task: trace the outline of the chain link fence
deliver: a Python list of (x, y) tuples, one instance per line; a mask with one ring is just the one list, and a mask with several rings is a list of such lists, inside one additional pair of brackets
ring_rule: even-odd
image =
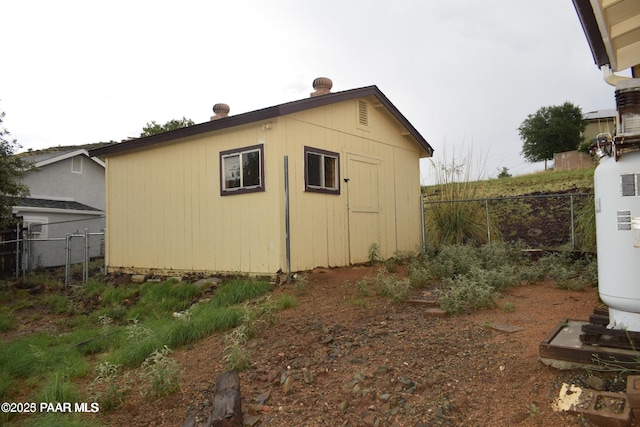
[[(534, 194), (528, 195), (448, 201), (424, 201), (424, 218), (428, 223), (430, 209), (436, 209), (440, 204), (463, 203), (477, 211), (484, 212), (481, 220), (486, 230), (486, 241), (522, 242), (526, 247), (534, 249), (545, 249), (554, 248), (592, 250), (591, 244), (593, 237), (585, 235), (595, 231), (595, 223), (591, 226), (585, 224), (594, 208), (593, 193), (563, 193), (561, 194)], [(430, 237), (427, 230), (426, 241)], [(426, 230), (430, 229), (427, 223)]]
[[(43, 224), (28, 223), (19, 225), (13, 230), (4, 230), (0, 243), (0, 253), (4, 257), (2, 273), (13, 273), (18, 277), (42, 268), (57, 267), (65, 267), (65, 285), (84, 283), (89, 279), (89, 264), (91, 260), (104, 257), (104, 245), (103, 218), (87, 220), (54, 222)], [(47, 234), (42, 231), (46, 228)], [(86, 228), (81, 229), (75, 226)]]

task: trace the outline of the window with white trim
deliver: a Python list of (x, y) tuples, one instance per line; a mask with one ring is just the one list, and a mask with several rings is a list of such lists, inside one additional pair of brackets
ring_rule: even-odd
[(82, 156), (73, 156), (71, 160), (72, 164), (71, 165), (71, 170), (73, 173), (77, 173), (82, 174), (83, 158)]
[(305, 183), (305, 191), (312, 192), (318, 192), (334, 194), (340, 194), (339, 169), (339, 154), (337, 153), (305, 146), (304, 151)]
[(25, 218), (23, 221), (24, 226), (27, 230), (27, 235), (29, 239), (47, 239), (47, 218)]
[(227, 195), (252, 192), (264, 191), (264, 170), (263, 161), (264, 153), (263, 144), (237, 149), (224, 151), (220, 153), (221, 182), (221, 195)]

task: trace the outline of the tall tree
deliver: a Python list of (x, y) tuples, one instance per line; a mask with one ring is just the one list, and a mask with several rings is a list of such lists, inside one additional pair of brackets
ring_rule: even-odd
[(0, 227), (5, 227), (11, 225), (12, 221), (12, 206), (14, 205), (15, 199), (27, 196), (30, 193), (28, 187), (21, 183), (20, 179), (30, 169), (30, 163), (15, 155), (20, 146), (17, 144), (17, 140), (11, 137), (9, 131), (1, 125), (6, 113), (0, 110)]
[(586, 126), (580, 107), (576, 106), (569, 102), (563, 104), (558, 106), (548, 106), (540, 108), (535, 114), (530, 115), (523, 121), (518, 130), (523, 143), (522, 153), (528, 161), (533, 162), (544, 161), (546, 170), (548, 160), (553, 159), (554, 153), (576, 150), (582, 141), (582, 134)]
[(190, 126), (196, 124), (190, 119), (184, 117), (181, 119), (175, 119), (167, 121), (165, 124), (161, 125), (154, 121), (149, 122), (143, 127), (143, 131), (140, 135), (140, 137), (144, 137), (153, 135), (173, 130)]

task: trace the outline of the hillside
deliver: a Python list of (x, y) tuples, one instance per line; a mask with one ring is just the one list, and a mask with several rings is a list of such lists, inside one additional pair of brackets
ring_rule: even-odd
[[(593, 193), (593, 175), (595, 168), (569, 171), (558, 171), (550, 170), (526, 175), (503, 178), (495, 178), (467, 183), (472, 186), (476, 198), (485, 198), (526, 195), (533, 194), (570, 193)], [(439, 185), (423, 186), (423, 193), (426, 198), (433, 200), (439, 192)]]
[[(592, 250), (595, 240), (594, 227), (589, 224), (593, 219), (593, 178), (594, 168), (580, 170), (566, 171), (546, 171), (528, 175), (471, 182), (450, 182), (440, 185), (426, 186), (422, 188), (425, 204), (425, 219), (427, 226), (431, 223), (443, 223), (439, 218), (455, 218), (445, 220), (459, 229), (463, 227), (475, 228), (475, 238), (481, 241), (490, 240), (519, 241), (531, 248), (564, 248)], [(476, 202), (455, 204), (450, 208), (440, 202), (453, 200), (480, 200)], [(451, 225), (447, 225), (452, 230), (456, 229)]]

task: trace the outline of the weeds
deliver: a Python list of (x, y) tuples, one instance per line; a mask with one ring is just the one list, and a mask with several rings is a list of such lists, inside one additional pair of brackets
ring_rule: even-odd
[(410, 281), (407, 279), (401, 280), (394, 274), (386, 275), (386, 270), (380, 269), (376, 278), (375, 284), (379, 294), (390, 298), (392, 301), (397, 302), (404, 301), (409, 296), (411, 289)]
[(516, 304), (513, 302), (508, 301), (504, 303), (502, 307), (502, 311), (505, 313), (507, 313), (515, 311), (516, 307)]
[(296, 277), (294, 286), (294, 290), (296, 294), (302, 296), (302, 295), (306, 295), (309, 291), (309, 283), (308, 279), (306, 275), (301, 275), (298, 277)]
[(147, 385), (147, 389), (143, 391), (143, 395), (150, 399), (159, 398), (169, 394), (179, 389), (179, 382), (182, 372), (177, 361), (170, 357), (171, 351), (165, 344), (161, 349), (153, 351), (145, 360), (141, 366), (142, 371), (139, 374), (138, 378)]
[(527, 405), (527, 412), (529, 416), (533, 418), (538, 416), (542, 414), (542, 413), (535, 403), (531, 403), (533, 404)]
[(284, 310), (290, 308), (296, 307), (298, 304), (298, 302), (295, 297), (292, 296), (287, 294), (282, 294), (275, 302), (275, 307), (279, 310)]
[(369, 263), (370, 265), (374, 265), (381, 261), (381, 254), (379, 245), (376, 243), (371, 243), (368, 250), (368, 257)]
[(0, 334), (11, 330), (15, 327), (16, 321), (15, 317), (11, 311), (8, 307), (0, 307)]
[(97, 374), (89, 388), (92, 400), (96, 401), (100, 404), (100, 408), (106, 411), (112, 410), (125, 402), (126, 395), (130, 389), (128, 378), (126, 375), (120, 378), (119, 373), (122, 365), (113, 364), (107, 361), (103, 361), (96, 366), (95, 370)]
[(593, 196), (589, 196), (579, 204), (576, 210), (576, 224), (575, 228), (576, 242), (576, 246), (581, 249), (587, 251), (596, 249), (596, 218), (595, 205)]
[(224, 338), (226, 345), (224, 351), (223, 360), (225, 363), (228, 370), (235, 370), (242, 371), (250, 366), (250, 353), (243, 347), (248, 338), (246, 325), (240, 325), (227, 334)]
[(445, 279), (440, 287), (435, 290), (435, 294), (438, 300), (440, 307), (450, 313), (459, 313), (469, 309), (474, 310), (482, 308), (494, 307), (496, 304), (494, 299), (495, 289), (485, 280), (483, 275), (477, 273), (474, 275), (465, 275), (457, 276), (451, 279)]
[[(471, 152), (466, 157), (456, 158), (455, 151), (449, 163), (432, 161), (434, 182), (433, 196), (425, 211), (425, 217), (426, 230), (430, 244), (436, 249), (444, 245), (481, 244), (486, 243), (488, 239), (486, 211), (481, 203), (470, 200), (475, 199), (479, 188), (478, 183), (482, 175), (482, 166), (479, 170), (479, 176), (472, 182), (472, 169)], [(491, 234), (494, 238), (499, 236), (499, 231), (495, 226), (491, 226)]]
[[(356, 293), (361, 297), (368, 297), (373, 294), (385, 296), (396, 302), (404, 301), (409, 296), (412, 286), (409, 279), (399, 279), (396, 274), (389, 274), (385, 268), (379, 269), (375, 279), (365, 277), (355, 282)], [(359, 299), (354, 303), (362, 307), (365, 304)], [(351, 282), (345, 282), (344, 286), (351, 286)]]

